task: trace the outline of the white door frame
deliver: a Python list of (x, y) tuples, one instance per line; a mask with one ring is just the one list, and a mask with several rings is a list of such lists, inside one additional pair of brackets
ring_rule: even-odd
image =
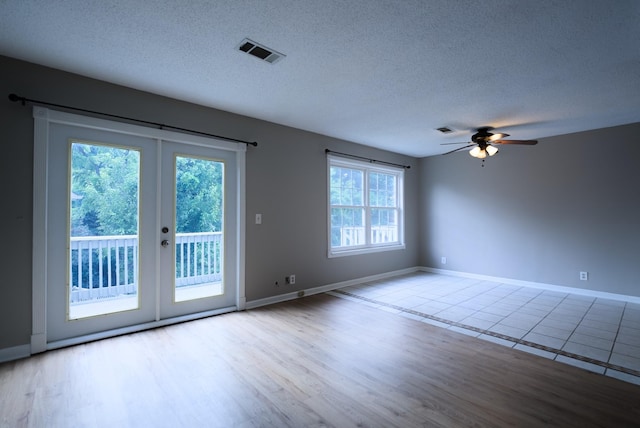
[[(146, 127), (67, 113), (36, 106), (33, 110), (34, 126), (33, 218), (32, 285), (32, 321), (31, 354), (86, 341), (147, 329), (235, 310), (244, 310), (246, 305), (245, 288), (245, 244), (246, 210), (245, 203), (246, 145), (217, 139)], [(85, 337), (76, 338), (54, 343), (47, 342), (47, 261), (48, 171), (49, 123), (64, 124), (173, 142), (208, 147), (236, 152), (237, 188), (237, 207), (238, 220), (236, 229), (228, 232), (235, 235), (238, 242), (235, 267), (237, 280), (236, 307), (227, 308), (156, 321), (95, 334)]]

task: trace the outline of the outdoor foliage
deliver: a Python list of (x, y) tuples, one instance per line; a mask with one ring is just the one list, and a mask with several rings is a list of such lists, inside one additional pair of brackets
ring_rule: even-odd
[[(71, 190), (72, 205), (71, 214), (71, 236), (138, 235), (140, 151), (103, 145), (73, 143), (71, 162), (72, 171)], [(222, 231), (222, 186), (223, 164), (219, 162), (177, 156), (176, 187), (176, 228), (177, 233)]]
[[(132, 235), (137, 249), (137, 237), (139, 230), (140, 191), (155, 191), (155, 187), (147, 190), (140, 188), (141, 153), (137, 150), (112, 146), (74, 142), (71, 147), (71, 237), (93, 236), (98, 237)], [(176, 233), (217, 232), (222, 231), (223, 211), (223, 163), (214, 161), (176, 156)], [(126, 250), (122, 248), (97, 248), (71, 251), (71, 286), (87, 288), (91, 275), (94, 288), (124, 284), (125, 275), (132, 281), (137, 281), (134, 268), (137, 251), (132, 245)], [(205, 244), (190, 243), (178, 247), (184, 254), (177, 254), (176, 264), (190, 261), (188, 275), (201, 274), (203, 269), (209, 269), (209, 262), (218, 267), (221, 259), (220, 248), (209, 244), (206, 248), (211, 254), (206, 257), (206, 266), (195, 263), (205, 250)], [(107, 281), (107, 271), (111, 274), (110, 285)], [(161, 173), (173, 175), (174, 171), (164, 171)], [(123, 262), (116, 264), (116, 255)], [(100, 269), (105, 273), (99, 277)], [(116, 285), (117, 275), (121, 278)]]
[(197, 232), (214, 232), (222, 230), (222, 185), (223, 163), (207, 160), (182, 157), (177, 157), (176, 162), (177, 167), (176, 200), (177, 233)]
[(138, 206), (140, 155), (139, 151), (106, 146), (73, 143), (71, 160), (72, 174), (71, 186), (72, 198), (71, 223), (71, 236), (79, 236), (136, 235), (138, 231)]

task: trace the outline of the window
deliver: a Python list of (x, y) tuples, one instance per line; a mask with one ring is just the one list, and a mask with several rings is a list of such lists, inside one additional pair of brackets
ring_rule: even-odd
[(402, 195), (404, 170), (372, 163), (351, 160), (334, 156), (328, 156), (328, 161), (329, 257), (334, 257), (404, 248), (403, 223), (403, 199)]

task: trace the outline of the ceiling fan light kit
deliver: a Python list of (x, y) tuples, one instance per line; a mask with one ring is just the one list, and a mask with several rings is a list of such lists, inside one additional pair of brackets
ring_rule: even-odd
[(488, 156), (493, 156), (498, 152), (497, 148), (491, 145), (486, 145), (485, 147), (477, 146), (473, 148), (469, 151), (469, 154), (473, 157), (477, 158), (482, 159), (486, 158), (488, 154)]
[(499, 150), (495, 146), (489, 145), (484, 150), (491, 156), (495, 155)]
[(487, 153), (478, 146), (472, 148), (469, 152), (470, 155), (477, 158), (481, 158), (481, 159), (486, 157)]

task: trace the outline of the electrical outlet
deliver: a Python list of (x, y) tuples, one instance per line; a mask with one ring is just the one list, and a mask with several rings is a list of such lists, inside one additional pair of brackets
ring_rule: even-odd
[(260, 225), (258, 224), (262, 224), (262, 214), (256, 214), (255, 217), (255, 224)]
[(285, 278), (287, 284), (295, 284), (296, 278), (295, 279), (295, 274), (293, 274), (286, 277)]
[(442, 256), (441, 259), (441, 264), (446, 264), (447, 262), (447, 258), (444, 256)]
[(580, 280), (585, 281), (589, 280), (588, 279), (588, 272), (582, 271), (581, 271), (579, 275)]

